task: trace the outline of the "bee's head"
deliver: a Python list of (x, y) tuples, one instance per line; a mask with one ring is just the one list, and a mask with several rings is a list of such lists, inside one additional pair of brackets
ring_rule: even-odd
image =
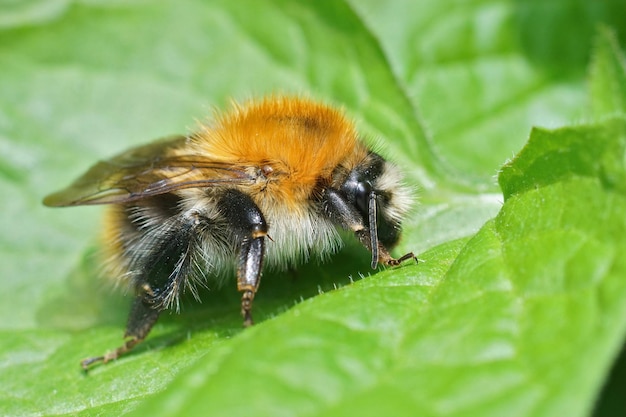
[[(368, 225), (372, 243), (379, 242), (388, 249), (398, 242), (400, 236), (401, 222), (411, 205), (412, 201), (410, 190), (403, 183), (401, 174), (398, 168), (375, 153), (370, 152), (364, 160), (350, 171), (346, 179), (341, 186), (341, 190), (351, 204), (355, 206), (363, 217), (364, 223)], [(377, 249), (372, 247), (373, 252)]]

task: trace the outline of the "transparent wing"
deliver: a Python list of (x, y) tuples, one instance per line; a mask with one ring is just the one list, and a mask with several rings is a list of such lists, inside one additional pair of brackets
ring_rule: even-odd
[(108, 160), (99, 162), (65, 189), (49, 195), (43, 201), (45, 205), (54, 207), (82, 205), (124, 203), (185, 188), (208, 187), (226, 183), (239, 184), (251, 184), (255, 179), (249, 168), (216, 161), (197, 155), (180, 155), (173, 151), (181, 148), (187, 139), (183, 136), (165, 139), (131, 149)]

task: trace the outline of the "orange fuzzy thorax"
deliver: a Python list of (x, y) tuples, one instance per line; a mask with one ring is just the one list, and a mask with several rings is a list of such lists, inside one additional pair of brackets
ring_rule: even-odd
[(208, 155), (212, 158), (237, 165), (254, 166), (271, 173), (270, 177), (277, 181), (269, 181), (269, 193), (287, 203), (301, 201), (309, 196), (315, 185), (322, 181), (330, 182), (332, 171), (340, 165), (349, 169), (365, 157), (367, 150), (358, 140), (353, 124), (347, 120), (339, 110), (301, 98), (271, 98), (258, 102), (252, 102), (242, 106), (235, 106), (233, 111), (218, 118), (214, 125), (206, 127), (194, 137), (194, 144), (198, 153)]

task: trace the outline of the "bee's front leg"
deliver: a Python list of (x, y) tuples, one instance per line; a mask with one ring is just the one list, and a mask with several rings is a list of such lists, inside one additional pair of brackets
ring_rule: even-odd
[(330, 219), (345, 229), (353, 232), (362, 245), (372, 253), (371, 268), (376, 269), (379, 262), (388, 266), (396, 266), (405, 261), (411, 259), (417, 260), (416, 256), (412, 253), (408, 253), (397, 259), (391, 256), (387, 247), (380, 242), (377, 231), (377, 220), (375, 194), (370, 194), (367, 216), (363, 216), (341, 191), (330, 188), (326, 188), (322, 201), (323, 210)]
[(238, 291), (242, 292), (241, 310), (244, 321), (244, 326), (249, 326), (253, 324), (252, 313), (252, 303), (260, 282), (261, 272), (263, 263), (265, 244), (265, 237), (268, 231), (268, 226), (261, 211), (249, 195), (235, 189), (230, 189), (223, 193), (218, 201), (218, 205), (240, 246), (237, 265), (237, 283)]

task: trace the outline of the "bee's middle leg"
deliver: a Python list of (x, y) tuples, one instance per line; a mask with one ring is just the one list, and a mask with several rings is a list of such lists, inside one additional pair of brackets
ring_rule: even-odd
[(250, 196), (238, 190), (230, 189), (223, 194), (218, 203), (224, 216), (240, 246), (237, 263), (237, 285), (238, 291), (242, 292), (241, 311), (245, 326), (253, 325), (252, 310), (252, 303), (260, 282), (265, 248), (265, 237), (268, 231), (268, 226), (261, 211)]

